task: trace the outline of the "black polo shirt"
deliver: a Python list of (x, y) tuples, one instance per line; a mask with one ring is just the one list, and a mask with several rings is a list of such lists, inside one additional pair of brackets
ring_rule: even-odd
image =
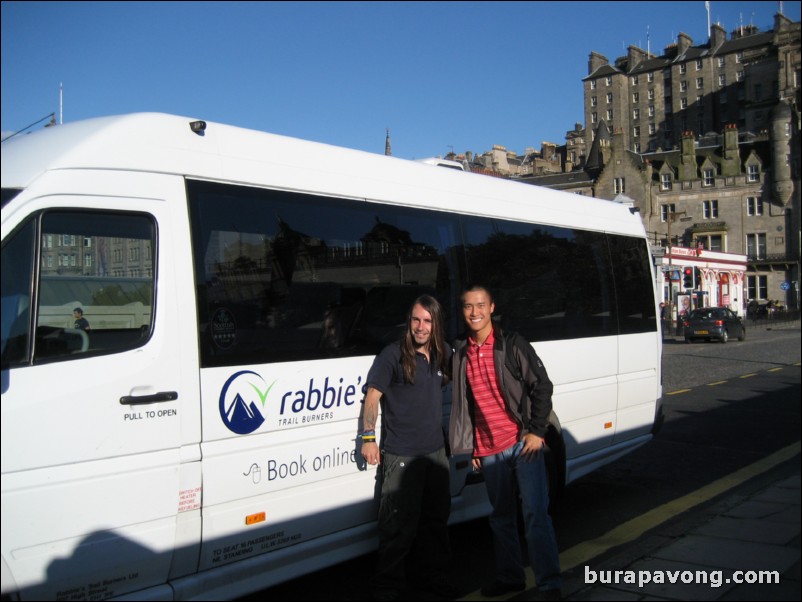
[(396, 455), (415, 456), (432, 453), (444, 447), (443, 414), (443, 374), (437, 369), (433, 351), (431, 365), (423, 354), (417, 353), (415, 384), (405, 383), (401, 361), (401, 351), (399, 343), (393, 343), (384, 348), (376, 357), (367, 377), (366, 386), (382, 391), (382, 430), (381, 445), (383, 450)]

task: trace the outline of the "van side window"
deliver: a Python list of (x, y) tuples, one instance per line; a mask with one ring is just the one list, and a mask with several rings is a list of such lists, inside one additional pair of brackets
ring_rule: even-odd
[(403, 317), (414, 299), (424, 293), (434, 294), (446, 306), (453, 297), (450, 286), (456, 275), (458, 218), (452, 214), (308, 194), (193, 181), (187, 182), (192, 230), (202, 367), (376, 354), (386, 344), (397, 339), (404, 328)]
[(2, 368), (27, 361), (30, 337), (31, 294), (33, 273), (35, 226), (35, 220), (29, 220), (13, 234), (9, 237), (2, 247), (2, 262), (0, 275), (2, 281)]
[[(114, 352), (143, 344), (150, 335), (154, 302), (155, 226), (151, 217), (140, 214), (81, 211), (48, 211), (31, 221), (39, 230), (38, 244), (31, 235), (26, 242), (19, 234), (10, 244), (3, 247), (3, 364), (74, 359), (83, 355)], [(31, 319), (25, 320), (24, 295), (20, 290), (17, 301), (9, 298), (8, 319), (6, 313), (6, 273), (7, 264), (13, 264), (26, 253), (38, 264), (38, 279), (31, 288), (35, 304), (33, 348), (29, 346)], [(19, 238), (25, 250), (11, 251)], [(34, 274), (29, 261), (24, 267)]]

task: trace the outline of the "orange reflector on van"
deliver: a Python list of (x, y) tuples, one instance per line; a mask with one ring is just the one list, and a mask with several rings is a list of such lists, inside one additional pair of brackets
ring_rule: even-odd
[(608, 429), (612, 428), (613, 424), (612, 422), (607, 422), (604, 424), (604, 428), (607, 429)]
[(259, 513), (246, 516), (245, 521), (245, 525), (250, 525), (266, 521), (266, 512), (261, 512)]

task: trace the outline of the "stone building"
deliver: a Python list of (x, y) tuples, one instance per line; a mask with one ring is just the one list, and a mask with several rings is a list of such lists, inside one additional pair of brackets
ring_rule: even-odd
[(677, 148), (684, 132), (693, 131), (699, 135), (722, 131), (725, 125), (734, 124), (742, 131), (757, 132), (770, 126), (772, 108), (778, 100), (793, 98), (798, 111), (800, 97), (799, 25), (778, 13), (772, 31), (760, 32), (753, 25), (733, 31), (730, 40), (719, 25), (712, 25), (707, 44), (696, 46), (687, 34), (679, 33), (676, 43), (665, 48), (662, 55), (656, 56), (634, 46), (629, 47), (627, 55), (616, 59), (612, 65), (604, 55), (590, 52), (588, 74), (583, 80), (586, 148), (590, 148), (598, 125), (604, 120), (610, 129), (622, 131), (626, 148), (641, 153)]
[[(729, 40), (720, 25), (712, 26), (708, 43), (699, 47), (684, 33), (658, 57), (633, 46), (611, 65), (606, 58), (592, 51), (589, 61), (589, 74), (583, 81), (586, 126), (583, 131), (587, 151), (581, 172), (521, 178), (530, 183), (630, 203), (640, 214), (654, 245), (656, 261), (670, 248), (719, 254), (724, 253), (747, 258), (743, 276), (743, 300), (775, 301), (799, 309), (800, 221), (800, 26), (778, 13), (772, 31), (760, 33), (754, 26), (733, 31)], [(667, 301), (679, 287), (659, 272), (657, 284)], [(708, 282), (713, 293), (721, 282)], [(736, 273), (719, 276), (740, 280)], [(712, 270), (706, 277), (719, 277)]]

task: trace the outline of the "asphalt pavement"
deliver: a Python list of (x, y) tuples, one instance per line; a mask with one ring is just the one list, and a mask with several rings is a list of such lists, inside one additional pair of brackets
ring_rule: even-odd
[[(692, 494), (699, 499), (676, 500), (677, 509), (691, 507), (673, 516), (671, 504), (655, 509), (654, 516), (640, 517), (615, 529), (628, 533), (642, 529), (643, 533), (630, 542), (610, 549), (609, 541), (616, 541), (619, 534), (613, 533), (561, 554), (564, 576), (563, 599), (578, 601), (605, 600), (800, 600), (800, 516), (800, 440)], [(799, 320), (782, 323), (759, 322), (751, 325), (749, 338), (771, 338), (774, 332), (800, 331)], [(530, 589), (507, 599), (519, 601), (539, 599), (530, 582)], [(681, 337), (670, 337), (666, 345), (685, 344)], [(594, 546), (598, 547), (599, 555), (592, 555)]]

